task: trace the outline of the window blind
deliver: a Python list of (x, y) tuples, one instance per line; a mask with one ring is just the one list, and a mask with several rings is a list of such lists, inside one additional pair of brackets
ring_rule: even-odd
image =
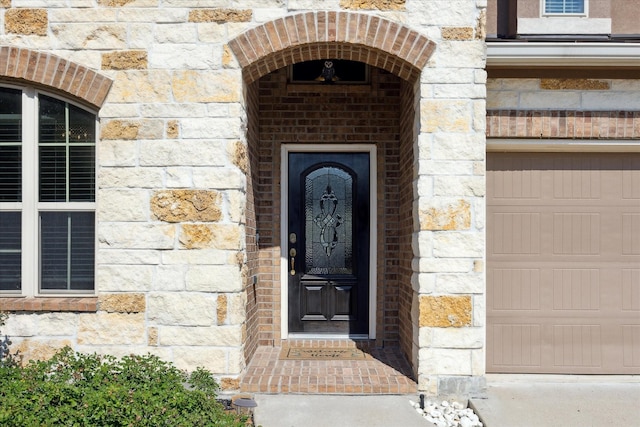
[(584, 13), (585, 9), (585, 0), (545, 0), (545, 13), (550, 14), (577, 14)]
[(19, 290), (21, 285), (21, 212), (0, 212), (0, 291), (12, 291)]
[(40, 190), (39, 199), (43, 202), (95, 202), (95, 119), (94, 115), (62, 101), (44, 96), (40, 96), (39, 146), (39, 186)]
[(40, 212), (41, 255), (41, 287), (42, 291), (53, 290), (92, 290), (94, 281), (94, 266), (95, 240), (94, 236), (95, 216), (93, 212)]
[(21, 91), (7, 88), (0, 88), (0, 202), (5, 201), (17, 202), (21, 201), (22, 169), (22, 104)]

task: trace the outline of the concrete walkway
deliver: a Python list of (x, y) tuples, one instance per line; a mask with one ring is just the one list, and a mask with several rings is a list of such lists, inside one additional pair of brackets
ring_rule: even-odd
[[(470, 399), (469, 404), (479, 416), (486, 427), (608, 427), (613, 426), (640, 427), (640, 376), (497, 375), (487, 375), (487, 395)], [(254, 396), (258, 406), (254, 411), (256, 426), (269, 427), (435, 427), (410, 407), (409, 400), (418, 401), (418, 395), (342, 395), (294, 394), (258, 394)]]
[(482, 399), (474, 398), (468, 402), (487, 427), (583, 427), (640, 426), (640, 376), (578, 376), (556, 375), (541, 376), (537, 375), (487, 375), (487, 397)]
[(306, 395), (284, 394), (259, 394), (254, 396), (258, 405), (254, 412), (254, 421), (257, 426), (268, 427), (419, 427), (434, 427), (420, 415), (409, 405), (409, 400), (417, 400), (415, 396), (399, 395)]

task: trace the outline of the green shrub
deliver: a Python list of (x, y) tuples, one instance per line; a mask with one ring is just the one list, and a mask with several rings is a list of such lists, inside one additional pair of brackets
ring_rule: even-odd
[(188, 375), (182, 371), (152, 355), (140, 356), (131, 355), (119, 359), (109, 356), (90, 355), (75, 353), (67, 346), (48, 361), (32, 361), (25, 367), (12, 365), (0, 366), (0, 426), (182, 426), (244, 426), (247, 421), (231, 413), (226, 413), (220, 403), (215, 400), (218, 386), (211, 373), (201, 368)]

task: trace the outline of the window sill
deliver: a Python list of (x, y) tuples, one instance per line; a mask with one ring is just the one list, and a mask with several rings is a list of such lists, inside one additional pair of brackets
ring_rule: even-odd
[(96, 312), (98, 304), (98, 297), (28, 297), (24, 298), (18, 297), (0, 297), (0, 311), (9, 311), (14, 312), (18, 311), (35, 312)]

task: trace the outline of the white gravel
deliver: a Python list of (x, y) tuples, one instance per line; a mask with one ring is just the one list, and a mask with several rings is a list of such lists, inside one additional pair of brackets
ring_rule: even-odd
[(415, 408), (417, 412), (421, 415), (428, 421), (434, 424), (438, 427), (483, 427), (483, 423), (479, 419), (472, 409), (466, 407), (460, 403), (455, 401), (441, 401), (425, 400), (423, 410), (420, 406), (420, 402), (409, 400), (410, 404)]

